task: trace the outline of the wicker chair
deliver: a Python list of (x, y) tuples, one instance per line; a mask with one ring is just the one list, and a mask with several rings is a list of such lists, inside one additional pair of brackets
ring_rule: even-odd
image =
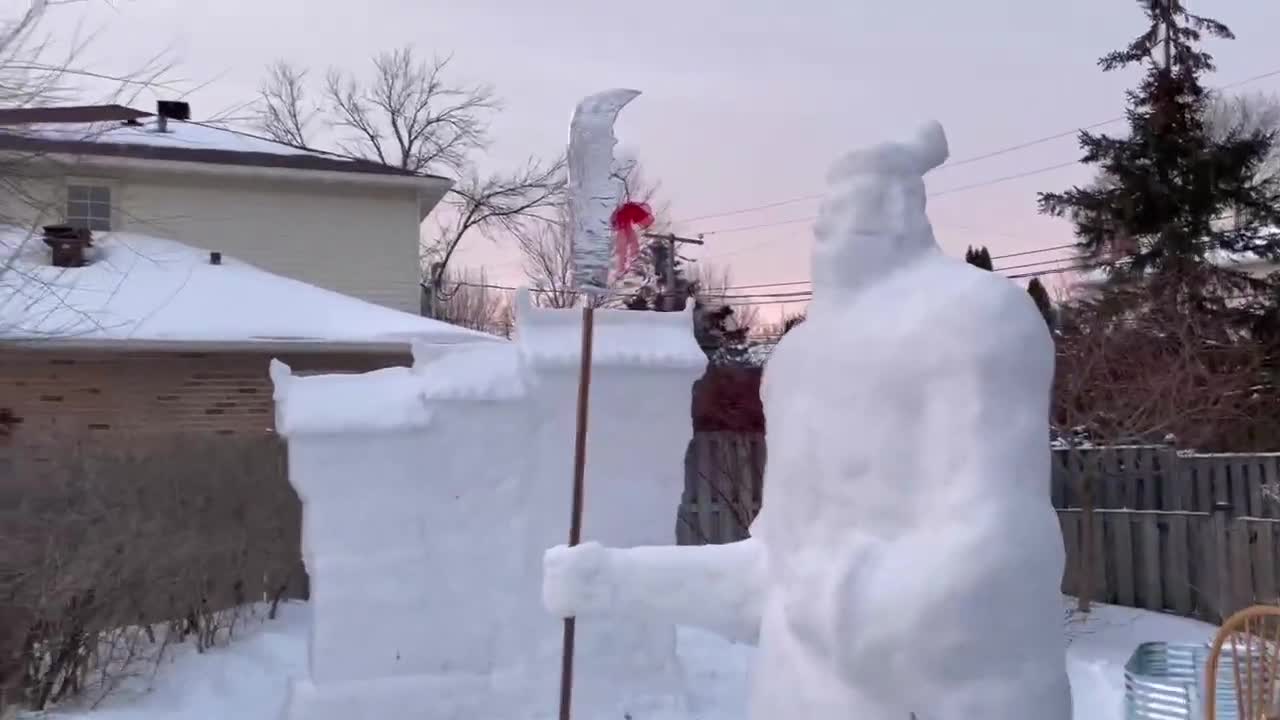
[(1256, 605), (1235, 613), (1224, 622), (1214, 638), (1207, 661), (1205, 684), (1205, 707), (1204, 720), (1216, 720), (1217, 679), (1221, 657), (1227, 652), (1231, 659), (1236, 695), (1238, 720), (1280, 720), (1280, 708), (1277, 704), (1280, 687), (1280, 606)]

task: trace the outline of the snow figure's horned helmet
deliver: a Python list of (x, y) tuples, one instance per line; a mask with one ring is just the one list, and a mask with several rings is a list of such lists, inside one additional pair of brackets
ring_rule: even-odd
[(815, 231), (819, 244), (857, 242), (853, 236), (873, 236), (880, 242), (891, 244), (933, 242), (925, 210), (924, 174), (942, 164), (948, 158), (948, 145), (942, 125), (930, 121), (919, 128), (912, 139), (906, 142), (890, 142), (854, 151), (840, 158), (828, 173), (829, 192), (822, 205)]

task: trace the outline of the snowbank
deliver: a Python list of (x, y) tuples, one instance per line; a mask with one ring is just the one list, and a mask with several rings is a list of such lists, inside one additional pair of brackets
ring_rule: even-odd
[[(63, 709), (50, 715), (58, 720), (279, 720), (290, 682), (305, 675), (308, 630), (311, 622), (311, 607), (300, 604), (282, 605), (280, 619), (251, 627), (229, 647), (198, 655), (189, 646), (180, 649), (171, 663), (161, 667), (154, 679), (138, 678), (95, 710)], [(1099, 606), (1087, 617), (1069, 619), (1067, 626), (1069, 667), (1073, 690), (1075, 720), (1122, 720), (1123, 666), (1135, 646), (1146, 641), (1196, 642), (1209, 640), (1214, 629), (1210, 625), (1171, 616), (1111, 606)], [(747, 668), (754, 650), (746, 646), (730, 644), (704, 632), (680, 629), (678, 646), (691, 694), (690, 709), (695, 720), (742, 720), (745, 716)], [(520, 708), (513, 708), (502, 720), (527, 720)], [(1064, 601), (1064, 611), (1073, 601)]]

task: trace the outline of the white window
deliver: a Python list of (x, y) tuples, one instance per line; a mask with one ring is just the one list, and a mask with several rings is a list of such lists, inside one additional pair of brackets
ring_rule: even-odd
[(73, 226), (86, 228), (92, 231), (111, 231), (111, 212), (112, 200), (110, 187), (101, 185), (69, 184), (67, 188), (66, 222)]

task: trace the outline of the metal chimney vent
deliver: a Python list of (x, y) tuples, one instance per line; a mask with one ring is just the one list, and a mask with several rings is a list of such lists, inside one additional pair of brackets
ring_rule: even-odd
[(191, 114), (189, 103), (180, 101), (157, 101), (158, 132), (168, 132), (168, 120), (172, 119), (185, 121), (190, 120)]

